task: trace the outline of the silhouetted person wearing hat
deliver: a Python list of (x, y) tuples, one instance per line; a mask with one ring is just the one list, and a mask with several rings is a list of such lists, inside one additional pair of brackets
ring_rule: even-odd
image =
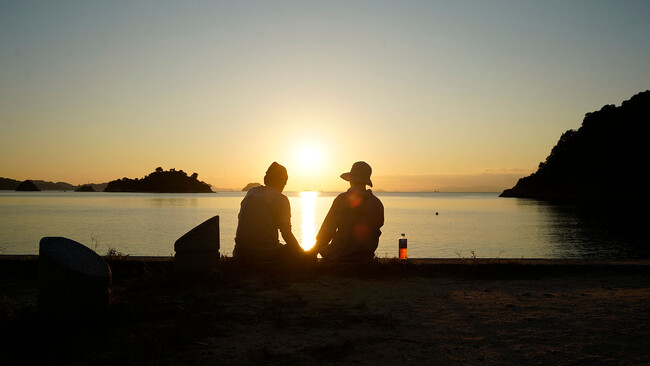
[(374, 256), (381, 233), (380, 229), (384, 222), (384, 208), (381, 202), (366, 185), (373, 187), (371, 179), (372, 168), (366, 163), (361, 161), (353, 164), (350, 172), (342, 174), (341, 178), (350, 182), (350, 189), (336, 197), (323, 223), (317, 236), (317, 240), (312, 253), (319, 252), (324, 259), (333, 261), (360, 262), (370, 261)]
[[(274, 161), (268, 169), (264, 178), (264, 186), (258, 186), (249, 190), (241, 203), (236, 234), (233, 256), (240, 259), (255, 261), (266, 261), (287, 258), (304, 252), (300, 246), (291, 229), (291, 210), (289, 200), (282, 192), (287, 183), (288, 177), (286, 168)], [(286, 243), (286, 246), (279, 242), (278, 229)]]

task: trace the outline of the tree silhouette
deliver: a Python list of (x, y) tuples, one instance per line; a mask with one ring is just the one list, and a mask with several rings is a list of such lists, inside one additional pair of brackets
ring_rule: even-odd
[(619, 200), (630, 198), (646, 200), (650, 199), (643, 180), (639, 179), (643, 172), (650, 162), (650, 96), (650, 90), (638, 94), (623, 102), (620, 107), (605, 105), (598, 111), (587, 113), (579, 129), (565, 131), (544, 162), (540, 163), (536, 172), (527, 177), (521, 178), (514, 187), (503, 192), (501, 197), (525, 197), (552, 200), (579, 201), (588, 201), (608, 199)]
[(194, 173), (190, 178), (183, 170), (176, 171), (174, 168), (166, 171), (159, 167), (153, 172), (141, 179), (130, 179), (125, 177), (121, 179), (109, 182), (105, 190), (107, 192), (142, 192), (165, 193), (211, 193), (210, 185), (204, 182), (198, 181), (198, 174)]

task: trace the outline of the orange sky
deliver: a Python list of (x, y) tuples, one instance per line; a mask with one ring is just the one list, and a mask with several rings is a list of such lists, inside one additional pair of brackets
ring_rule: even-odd
[(241, 189), (247, 182), (260, 181), (272, 160), (287, 166), (290, 178), (287, 190), (343, 190), (347, 184), (338, 177), (359, 159), (372, 164), (376, 190), (502, 190), (536, 169), (565, 130), (579, 127), (584, 115), (607, 104), (617, 104), (650, 87), (650, 45), (650, 4), (632, 1), (544, 2), (471, 1), (459, 3), (364, 1), (347, 2), (247, 1), (230, 3), (154, 1), (90, 3), (37, 1), (0, 3), (0, 176), (15, 179), (40, 179), (78, 184), (144, 176), (159, 166), (199, 173), (199, 178), (219, 188)]

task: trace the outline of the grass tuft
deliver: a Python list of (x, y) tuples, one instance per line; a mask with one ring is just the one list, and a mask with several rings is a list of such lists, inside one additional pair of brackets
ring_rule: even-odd
[(114, 260), (124, 260), (130, 256), (119, 251), (113, 247), (107, 245), (108, 249), (106, 255), (107, 259)]

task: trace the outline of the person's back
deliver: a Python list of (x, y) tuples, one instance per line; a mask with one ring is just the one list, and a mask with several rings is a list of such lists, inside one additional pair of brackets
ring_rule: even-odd
[(340, 177), (349, 181), (352, 188), (336, 197), (325, 219), (317, 236), (316, 251), (320, 252), (324, 259), (335, 261), (350, 261), (354, 262), (371, 260), (378, 245), (381, 233), (380, 229), (384, 222), (384, 208), (382, 203), (370, 190), (365, 188), (366, 184), (372, 186), (370, 178), (371, 170), (370, 166), (364, 162), (358, 162), (353, 165), (350, 173), (345, 173)]
[(327, 242), (331, 237), (331, 244), (321, 251), (321, 255), (326, 259), (340, 261), (351, 261), (371, 259), (378, 245), (381, 233), (380, 229), (384, 221), (384, 208), (380, 200), (369, 190), (362, 190), (350, 188), (347, 192), (340, 194), (334, 201), (331, 209), (321, 228), (317, 237), (317, 242)]
[(264, 186), (258, 186), (249, 190), (241, 203), (241, 207), (238, 219), (238, 223), (235, 241), (236, 245), (235, 250), (241, 256), (242, 254), (248, 257), (271, 258), (281, 245), (279, 241), (278, 229), (281, 224), (282, 218), (290, 218), (290, 208), (287, 197), (272, 188)]
[[(303, 252), (291, 230), (291, 212), (289, 200), (282, 192), (286, 184), (288, 177), (286, 169), (275, 161), (269, 168), (264, 178), (265, 186), (260, 186), (250, 189), (242, 201), (238, 220), (233, 257), (242, 259), (260, 261), (278, 259), (284, 254), (289, 255), (295, 252)], [(278, 229), (287, 244), (282, 246), (279, 241)]]

